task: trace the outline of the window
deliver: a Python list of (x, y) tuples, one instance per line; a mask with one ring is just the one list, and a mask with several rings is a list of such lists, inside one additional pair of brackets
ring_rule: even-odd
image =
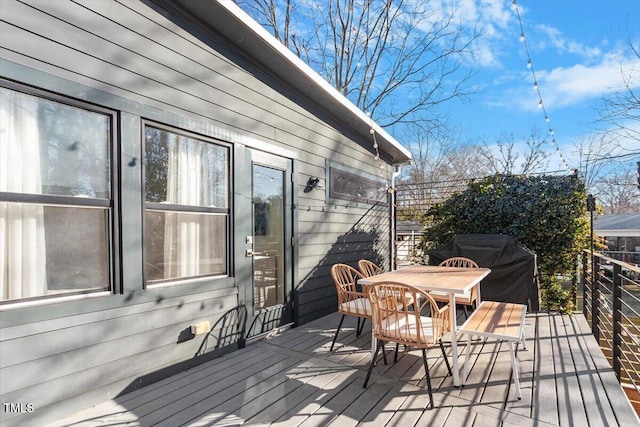
[(329, 162), (327, 166), (329, 178), (329, 199), (339, 199), (372, 204), (387, 204), (387, 193), (385, 183), (381, 179), (363, 172), (352, 170), (348, 171), (346, 167)]
[(163, 281), (205, 276), (226, 275), (228, 270), (229, 190), (229, 148), (202, 138), (153, 125), (146, 125), (144, 130), (145, 146), (145, 277), (147, 283), (152, 284)]
[(57, 295), (109, 290), (111, 286), (110, 245), (112, 205), (111, 160), (113, 125), (113, 113), (80, 103), (62, 99), (39, 92), (30, 91), (8, 82), (2, 82), (4, 86), (0, 87), (0, 303)]

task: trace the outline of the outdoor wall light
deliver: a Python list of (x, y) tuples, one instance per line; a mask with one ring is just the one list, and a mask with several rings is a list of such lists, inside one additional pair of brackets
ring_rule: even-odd
[(313, 190), (314, 188), (321, 187), (320, 180), (320, 178), (312, 176), (308, 178), (304, 192), (307, 193)]

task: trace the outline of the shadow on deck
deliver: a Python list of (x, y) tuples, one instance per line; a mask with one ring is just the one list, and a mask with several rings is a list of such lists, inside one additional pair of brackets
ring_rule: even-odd
[[(508, 344), (492, 341), (478, 342), (474, 345), (467, 384), (461, 388), (455, 388), (437, 346), (428, 352), (436, 408), (430, 410), (420, 351), (401, 351), (397, 363), (393, 364), (392, 345), (388, 346), (389, 364), (377, 363), (367, 389), (362, 388), (370, 356), (370, 329), (366, 328), (360, 337), (355, 336), (355, 319), (346, 319), (333, 354), (328, 351), (340, 315), (334, 314), (255, 343), (246, 348), (81, 412), (54, 424), (58, 426), (130, 425), (135, 426), (221, 425), (340, 426), (371, 425), (428, 426), (632, 426), (640, 424), (604, 356), (598, 347), (581, 314), (570, 315), (530, 313), (526, 320), (527, 350), (519, 349), (517, 354), (523, 398), (517, 401), (512, 383)], [(459, 345), (460, 361), (464, 361), (465, 345)]]

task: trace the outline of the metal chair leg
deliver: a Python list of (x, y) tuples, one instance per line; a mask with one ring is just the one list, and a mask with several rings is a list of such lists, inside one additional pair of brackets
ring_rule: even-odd
[(452, 375), (452, 370), (447, 357), (443, 342), (441, 338), (440, 338), (439, 342), (442, 352), (444, 360), (448, 369), (449, 375)]
[(362, 318), (358, 317), (357, 338), (361, 334), (363, 329), (366, 322), (366, 318)]
[(371, 360), (367, 374), (365, 380), (363, 387), (364, 389), (367, 386), (373, 367), (374, 367), (376, 358), (377, 358), (378, 352), (381, 346), (384, 345), (382, 342), (378, 342), (375, 352)]
[(382, 349), (382, 353), (385, 366), (386, 365), (388, 364), (386, 355), (385, 348), (384, 347), (386, 343), (381, 341), (379, 341), (379, 343)]
[(422, 350), (423, 362), (426, 374), (426, 379), (430, 401), (430, 406), (432, 410), (434, 408), (434, 404), (432, 390), (428, 365), (426, 354), (426, 350), (423, 348)]
[(330, 352), (334, 351), (333, 350), (334, 345), (336, 341), (338, 334), (340, 330), (345, 317), (345, 316), (343, 313), (342, 316), (335, 334), (333, 339), (332, 344), (330, 348)]

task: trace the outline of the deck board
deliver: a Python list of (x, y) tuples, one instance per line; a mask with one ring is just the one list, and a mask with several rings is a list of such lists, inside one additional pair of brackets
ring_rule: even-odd
[[(480, 403), (497, 407), (501, 407), (508, 398), (515, 399), (515, 391), (510, 391), (511, 381), (511, 365), (509, 345), (505, 342), (501, 342), (495, 354), (495, 358), (493, 364), (490, 368), (490, 375), (481, 398)], [(477, 369), (481, 369), (482, 365), (478, 365)]]
[[(390, 387), (382, 384), (373, 384), (371, 389), (364, 390), (358, 380), (351, 384), (355, 387), (361, 387), (357, 390), (355, 399), (349, 403), (349, 398), (345, 404), (345, 409), (332, 420), (327, 426), (336, 427), (348, 427), (357, 425), (358, 421), (364, 419), (371, 410), (373, 406), (380, 402), (388, 394)], [(390, 414), (396, 411), (390, 411), (386, 409)], [(385, 402), (385, 407), (389, 403)]]
[(208, 413), (209, 422), (218, 421), (217, 415), (244, 409), (243, 402), (249, 403), (267, 393), (274, 387), (286, 380), (285, 376), (280, 373), (290, 367), (294, 367), (297, 361), (293, 358), (288, 358), (271, 365), (275, 359), (269, 359), (268, 363), (255, 365), (255, 369), (245, 369), (232, 378), (236, 381), (221, 383), (211, 380), (209, 386), (199, 389), (192, 393), (184, 393), (183, 396), (188, 396), (188, 399), (181, 399), (173, 401), (164, 405), (160, 402), (161, 408), (141, 418), (141, 423), (145, 425), (172, 426), (182, 425)]
[(554, 347), (556, 374), (556, 384), (558, 400), (558, 408), (560, 424), (563, 425), (588, 426), (582, 395), (576, 375), (570, 348), (568, 342), (562, 316), (552, 315), (551, 327), (553, 331), (554, 339), (552, 340)]
[(550, 322), (550, 316), (547, 316), (538, 314), (536, 317), (537, 327), (535, 339), (536, 355), (533, 389), (532, 410), (532, 418), (555, 425), (559, 425), (558, 410), (555, 370), (554, 347), (552, 341), (553, 337)]
[[(459, 390), (459, 397), (474, 402), (480, 402), (484, 393), (491, 374), (491, 369), (498, 355), (497, 351), (500, 347), (500, 343), (493, 340), (489, 341), (480, 340), (472, 345), (472, 352), (470, 356), (469, 367), (470, 372), (465, 382), (465, 386)], [(463, 357), (466, 357), (466, 346), (461, 346), (460, 351), (464, 351)]]
[[(608, 369), (609, 364), (603, 353), (598, 348), (594, 351), (596, 344), (586, 320), (583, 316), (575, 316), (570, 319), (579, 333), (578, 337), (586, 350), (586, 357), (590, 358), (594, 364), (594, 369), (598, 374), (595, 383), (599, 391), (602, 387), (604, 393), (598, 393), (601, 399), (607, 398), (617, 422), (621, 426), (625, 426), (629, 420), (633, 420), (635, 414), (632, 408), (629, 408), (627, 404), (628, 400), (622, 398), (618, 395), (619, 383), (612, 369)], [(613, 421), (611, 424), (616, 425)]]
[(535, 355), (536, 351), (535, 328), (535, 316), (530, 316), (525, 318), (524, 329), (524, 336), (526, 344), (526, 349), (520, 344), (518, 344), (516, 355), (520, 376), (522, 400), (508, 399), (505, 403), (505, 410), (511, 412), (519, 414), (527, 417), (531, 415), (531, 411), (533, 395), (533, 380), (535, 376)]
[[(525, 323), (526, 350), (519, 344), (517, 354), (523, 400), (515, 399), (508, 344), (489, 339), (474, 341), (467, 384), (460, 388), (454, 387), (438, 347), (428, 350), (428, 359), (434, 392), (435, 409), (430, 409), (421, 351), (401, 348), (397, 363), (393, 362), (393, 345), (387, 345), (387, 365), (379, 358), (366, 389), (362, 387), (370, 358), (370, 324), (366, 325), (361, 336), (355, 337), (356, 319), (346, 318), (332, 354), (329, 350), (340, 316), (333, 314), (300, 327), (267, 337), (240, 350), (58, 421), (51, 426), (90, 426), (101, 424), (116, 426), (179, 425), (191, 426), (218, 425), (333, 427), (376, 426), (467, 426), (471, 427), (550, 426), (640, 426), (613, 373), (589, 332), (589, 327), (581, 314), (571, 315), (528, 313)], [(461, 364), (466, 356), (466, 341), (459, 346)], [(450, 358), (451, 347), (445, 348)]]
[(328, 381), (322, 381), (314, 380), (314, 382), (310, 382), (310, 386), (307, 391), (310, 392), (309, 397), (294, 405), (292, 404), (289, 410), (285, 412), (277, 418), (274, 418), (273, 426), (279, 426), (283, 427), (290, 426), (298, 426), (310, 418), (314, 418), (315, 414), (320, 410), (343, 388), (350, 384), (354, 381), (353, 372), (347, 371), (342, 371)]
[(588, 353), (584, 351), (586, 349), (583, 344), (579, 336), (581, 332), (575, 323), (570, 318), (565, 321), (565, 328), (568, 341), (576, 372), (581, 373), (577, 377), (581, 392), (587, 419), (592, 420), (604, 419), (613, 420), (615, 416), (610, 405), (604, 405), (602, 399), (597, 393), (600, 384), (598, 384), (599, 380), (595, 367)]

